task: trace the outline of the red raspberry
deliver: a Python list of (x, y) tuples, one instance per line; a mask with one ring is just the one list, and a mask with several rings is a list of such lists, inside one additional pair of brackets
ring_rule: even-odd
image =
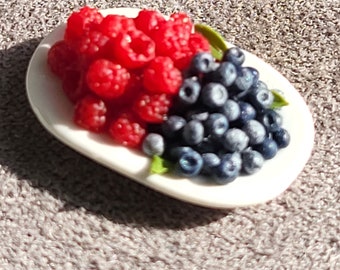
[(102, 14), (97, 9), (86, 6), (77, 11), (78, 12), (73, 12), (69, 17), (67, 21), (66, 29), (64, 39), (71, 42), (76, 41), (80, 38), (83, 34), (91, 29), (97, 28), (100, 23), (102, 22), (103, 18)]
[(68, 98), (71, 102), (75, 103), (84, 96), (91, 91), (88, 88), (84, 79), (84, 72), (79, 70), (73, 69), (68, 69), (63, 78), (62, 83), (62, 88), (64, 92)]
[(160, 24), (166, 21), (163, 15), (155, 10), (150, 10), (144, 9), (139, 12), (137, 17), (134, 20), (137, 29), (138, 29), (142, 31), (147, 35), (151, 35), (154, 30), (158, 28)]
[(80, 100), (76, 103), (74, 114), (74, 122), (78, 125), (86, 129), (91, 131), (98, 132), (103, 128), (106, 122), (106, 114), (107, 110), (104, 102), (99, 98), (92, 95), (87, 95)]
[(128, 83), (130, 77), (130, 73), (124, 68), (120, 65), (105, 59), (97, 59), (90, 65), (86, 75), (86, 80), (88, 85), (90, 89), (100, 97), (110, 99), (115, 98), (123, 94)]
[(188, 43), (189, 48), (191, 52), (193, 55), (199, 52), (210, 52), (210, 45), (207, 39), (200, 34), (198, 33), (192, 33), (190, 37)]
[(111, 123), (109, 129), (109, 133), (114, 140), (118, 143), (125, 146), (130, 147), (136, 148), (140, 146), (144, 137), (146, 133), (146, 127), (145, 123), (138, 119), (133, 113), (129, 112), (123, 112), (117, 116)]
[(67, 69), (75, 65), (75, 64), (77, 60), (77, 56), (76, 54), (66, 42), (62, 40), (57, 42), (49, 49), (47, 59), (48, 64), (52, 72), (54, 73), (61, 78), (63, 77)]
[(168, 57), (158, 56), (152, 61), (150, 63), (144, 70), (143, 84), (146, 89), (151, 92), (156, 93), (176, 94), (179, 88), (182, 83), (182, 75), (180, 71), (173, 65), (173, 61)]
[(119, 34), (113, 43), (113, 50), (114, 59), (119, 63), (126, 68), (130, 69), (141, 68), (149, 62), (155, 57), (155, 44), (153, 40), (141, 31), (137, 30)]
[(92, 60), (96, 58), (104, 57), (106, 53), (106, 47), (108, 43), (109, 39), (109, 38), (100, 32), (95, 30), (93, 30), (85, 33), (76, 44), (76, 48), (80, 55), (84, 57), (89, 60)]
[(161, 94), (141, 93), (136, 99), (133, 108), (135, 112), (139, 115), (139, 117), (148, 123), (162, 123), (165, 119), (170, 107), (172, 103), (172, 96), (163, 93)]
[(122, 32), (131, 31), (135, 30), (135, 27), (134, 20), (125, 16), (120, 15), (116, 15), (110, 14), (112, 15), (107, 15), (103, 20), (100, 25), (100, 31), (105, 35), (111, 38), (115, 38), (118, 34)]
[(186, 31), (190, 32), (192, 31), (194, 26), (190, 18), (186, 13), (181, 12), (177, 12), (170, 15), (170, 20), (176, 23), (177, 24), (184, 25), (186, 30)]

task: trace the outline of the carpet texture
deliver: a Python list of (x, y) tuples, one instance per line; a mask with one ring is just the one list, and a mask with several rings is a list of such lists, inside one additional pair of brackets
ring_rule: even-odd
[[(340, 208), (339, 197), (340, 185), (339, 90), (340, 5), (338, 0), (252, 0), (223, 1), (215, 0), (189, 0), (87, 1), (71, 0), (49, 1), (27, 0), (0, 0), (0, 244), (0, 269), (169, 269), (340, 269)], [(126, 6), (155, 8), (167, 14), (179, 10), (187, 12), (198, 22), (204, 22), (216, 28), (231, 42), (254, 53), (272, 65), (290, 80), (306, 101), (313, 115), (316, 131), (314, 148), (310, 159), (303, 171), (289, 189), (277, 198), (263, 205), (233, 210), (213, 210), (190, 205), (159, 194), (111, 171), (80, 155), (59, 142), (44, 130), (30, 109), (25, 91), (25, 74), (29, 60), (41, 39), (67, 18), (71, 11), (86, 4), (101, 8)]]

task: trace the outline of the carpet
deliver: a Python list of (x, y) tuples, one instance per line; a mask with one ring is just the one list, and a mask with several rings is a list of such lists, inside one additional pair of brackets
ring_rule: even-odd
[[(339, 202), (340, 182), (339, 94), (340, 88), (339, 50), (340, 44), (340, 6), (337, 0), (256, 0), (250, 1), (188, 0), (88, 1), (72, 0), (50, 1), (26, 0), (0, 0), (0, 244), (0, 269), (156, 269), (304, 269), (340, 269), (340, 206)], [(103, 167), (68, 148), (46, 132), (33, 114), (28, 102), (25, 90), (25, 75), (29, 60), (41, 39), (66, 19), (70, 12), (86, 4), (99, 8), (122, 7), (155, 8), (166, 14), (176, 11), (186, 11), (197, 22), (206, 23), (220, 31), (229, 41), (259, 56), (278, 70), (296, 87), (310, 108), (316, 129), (314, 150), (304, 169), (288, 190), (277, 198), (265, 204), (249, 207), (226, 210), (215, 210), (196, 206), (167, 197), (127, 179)]]

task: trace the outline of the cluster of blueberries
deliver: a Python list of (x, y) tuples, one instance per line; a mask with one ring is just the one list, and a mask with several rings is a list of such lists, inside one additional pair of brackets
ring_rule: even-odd
[(166, 121), (155, 128), (146, 137), (142, 146), (144, 153), (150, 156), (158, 155), (174, 164), (174, 172), (184, 177), (193, 177), (200, 174), (207, 175), (217, 183), (224, 184), (233, 181), (241, 174), (252, 174), (256, 172), (262, 167), (265, 160), (273, 158), (277, 153), (279, 149), (288, 146), (290, 139), (289, 133), (282, 126), (282, 117), (277, 111), (271, 108), (274, 100), (273, 94), (264, 82), (259, 79), (259, 73), (255, 68), (243, 66), (245, 56), (241, 49), (233, 46), (225, 52), (221, 61), (217, 63), (210, 53), (199, 53), (194, 57), (180, 89), (176, 101)]

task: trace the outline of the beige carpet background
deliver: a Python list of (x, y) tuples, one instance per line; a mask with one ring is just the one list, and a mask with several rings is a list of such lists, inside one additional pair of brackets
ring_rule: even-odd
[[(240, 0), (236, 1), (196, 0), (81, 1), (77, 0), (46, 1), (30, 0), (0, 0), (0, 269), (155, 269), (188, 269), (340, 269), (340, 165), (339, 111), (340, 77), (339, 61), (340, 33), (340, 3), (336, 0)], [(199, 22), (207, 23), (216, 28), (230, 41), (254, 53), (270, 63), (291, 81), (305, 99), (313, 115), (316, 129), (315, 146), (311, 158), (303, 171), (290, 188), (276, 199), (266, 204), (248, 208), (219, 211), (197, 207), (164, 196), (124, 178), (76, 153), (49, 135), (41, 126), (30, 109), (25, 92), (25, 73), (30, 58), (40, 40), (73, 11), (86, 3), (101, 8), (125, 6), (156, 8), (165, 13), (181, 10), (189, 13)]]

